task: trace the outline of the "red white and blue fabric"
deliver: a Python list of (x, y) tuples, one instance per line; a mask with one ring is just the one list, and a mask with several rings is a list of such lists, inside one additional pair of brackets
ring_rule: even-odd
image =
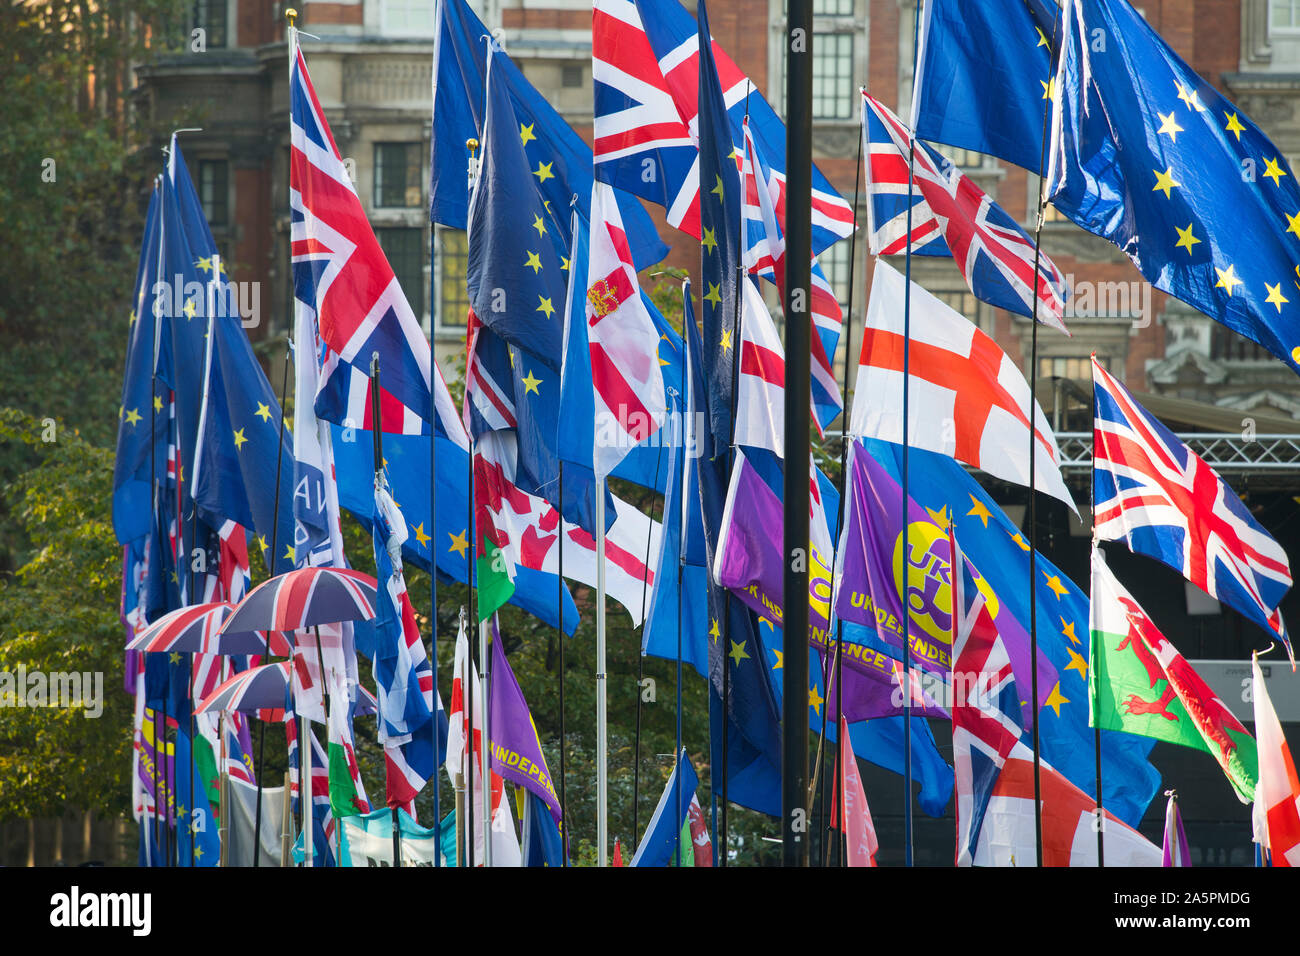
[(260, 665), (236, 674), (225, 681), (211, 694), (196, 706), (195, 712), (237, 711), (247, 713), (258, 711), (270, 711), (273, 717), (269, 715), (263, 719), (283, 719), (284, 713), (289, 709), (292, 663), (286, 661), (270, 664)]
[(277, 631), (298, 631), (317, 625), (360, 620), (370, 620), (376, 616), (376, 578), (353, 569), (308, 567), (281, 574), (260, 584), (240, 603), (224, 625), (226, 631), (266, 630)]
[[(207, 655), (229, 655), (262, 654), (267, 653), (267, 643), (262, 632), (223, 630), (223, 626), (235, 610), (235, 606), (224, 602), (215, 602), (184, 607), (167, 613), (135, 636), (127, 645), (127, 649), (148, 652), (174, 652)], [(279, 634), (271, 634), (271, 653), (278, 655), (290, 654), (291, 649), (287, 641)]]
[(1094, 360), (1094, 533), (1099, 540), (1122, 540), (1136, 553), (1148, 555), (1181, 572), (1192, 584), (1278, 635), (1291, 654), (1291, 645), (1278, 606), (1293, 582), (1286, 553), (1279, 543), (1267, 534), (1221, 477), (1133, 398), (1127, 389)]
[[(311, 737), (312, 752), (311, 777), (312, 796), (313, 852), (315, 866), (334, 866), (333, 846), (336, 822), (333, 817), (329, 796), (328, 756), (312, 732)], [(299, 812), (301, 770), (299, 760), (299, 722), (291, 710), (284, 724), (285, 730), (291, 809), (296, 817)]]
[(384, 486), (377, 483), (373, 528), (376, 568), (383, 585), (379, 590), (372, 662), (379, 702), (378, 735), (385, 752), (387, 806), (404, 808), (413, 815), (415, 797), (436, 771), (437, 758), (433, 740), (434, 678), (429, 659), (417, 627), (402, 570), (401, 547), (408, 535), (406, 522)]
[[(776, 182), (759, 150), (747, 118), (743, 125), (744, 149), (741, 170), (743, 188), (742, 213), (745, 223), (745, 246), (741, 251), (741, 259), (747, 270), (774, 283), (785, 300), (785, 243), (776, 213), (776, 202), (780, 197)], [(811, 383), (816, 422), (820, 431), (840, 414), (843, 408), (842, 399), (830, 358), (834, 356), (842, 328), (842, 309), (820, 265), (814, 256), (811, 270), (810, 309), (818, 335), (811, 341)]]
[(467, 331), (466, 383), (463, 427), (476, 439), (487, 432), (518, 427), (514, 395), (510, 353), (506, 342), (484, 324), (471, 309), (468, 314)]
[[(699, 207), (698, 106), (698, 28), (694, 17), (676, 0), (595, 0), (593, 20), (594, 152), (596, 178), (666, 207), (668, 223), (696, 238), (701, 238)], [(785, 185), (785, 126), (757, 89), (714, 40), (713, 51), (735, 142), (741, 144), (741, 122), (748, 111), (778, 194), (777, 211), (784, 216)], [(853, 211), (814, 166), (812, 189), (812, 249), (817, 253), (853, 231)]]
[(952, 711), (957, 833), (956, 866), (973, 865), (986, 812), (1000, 773), (1023, 732), (1023, 714), (1010, 660), (981, 591), (975, 584), (971, 569), (949, 528), (953, 573), (952, 587), (953, 625)]
[(315, 406), (322, 418), (352, 427), (370, 428), (372, 417), (368, 369), (373, 352), (379, 352), (382, 375), (381, 424), (384, 431), (419, 434), (433, 430), (459, 442), (455, 409), (421, 328), (368, 221), (312, 85), (302, 52), (294, 41), (290, 57), (291, 150), (290, 159), (291, 255), (296, 298), (313, 310), (327, 351)]
[[(1069, 334), (1062, 320), (1067, 289), (1062, 275), (1046, 255), (1040, 255), (1036, 279), (1034, 267), (1034, 243), (1017, 222), (947, 159), (924, 143), (916, 140), (913, 185), (910, 191), (912, 208), (911, 239), (913, 254), (942, 256), (951, 255), (974, 295), (985, 302), (1023, 316), (1033, 316), (1035, 293), (1038, 299), (1037, 320)], [(863, 92), (864, 154), (868, 201), (870, 249), (876, 255), (904, 254), (908, 243), (909, 151), (913, 138), (910, 130), (884, 104)]]
[[(607, 477), (631, 448), (661, 428), (666, 410), (663, 381), (658, 356), (660, 336), (642, 301), (635, 268), (614, 192), (607, 184), (593, 182), (584, 312), (595, 412), (596, 439), (592, 462), (597, 478)], [(617, 441), (604, 440), (607, 432), (618, 437)]]

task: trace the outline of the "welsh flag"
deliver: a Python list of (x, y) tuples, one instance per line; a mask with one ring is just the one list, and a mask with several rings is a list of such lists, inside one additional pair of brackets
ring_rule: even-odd
[(363, 815), (372, 811), (359, 773), (349, 712), (350, 708), (346, 688), (336, 686), (331, 695), (328, 719), (328, 770), (329, 792), (332, 814), (339, 820), (351, 815)]
[(489, 432), (479, 437), (473, 466), (476, 533), (475, 583), (477, 590), (477, 614), (480, 622), (489, 620), (514, 594), (514, 549), (499, 519), (507, 496), (519, 493), (506, 476), (502, 463), (513, 457), (513, 449), (506, 444), (514, 440), (513, 435), (502, 432)]
[(1099, 549), (1093, 548), (1091, 597), (1092, 679), (1097, 690), (1089, 725), (1145, 736), (1206, 751), (1216, 758), (1243, 804), (1253, 801), (1259, 765), (1254, 738), (1154, 625), (1133, 598), (1111, 574)]

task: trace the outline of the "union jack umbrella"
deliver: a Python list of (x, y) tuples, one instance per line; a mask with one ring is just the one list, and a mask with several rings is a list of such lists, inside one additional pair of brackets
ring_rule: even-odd
[(291, 710), (290, 702), (292, 661), (285, 661), (255, 667), (239, 673), (224, 682), (196, 707), (195, 714), (225, 711), (251, 712), (260, 711), (270, 711), (262, 719), (283, 719), (284, 713)]
[[(240, 655), (269, 653), (267, 636), (259, 631), (241, 631), (222, 627), (236, 609), (235, 605), (223, 601), (183, 607), (168, 613), (134, 636), (127, 645), (127, 650), (150, 652), (185, 652), (203, 654)], [(270, 636), (269, 654), (286, 656), (292, 653), (289, 643), (282, 635), (273, 632)]]
[(374, 619), (377, 583), (374, 577), (354, 570), (341, 568), (306, 567), (271, 578), (252, 590), (225, 621), (221, 632), (248, 631), (297, 631), (318, 625)]

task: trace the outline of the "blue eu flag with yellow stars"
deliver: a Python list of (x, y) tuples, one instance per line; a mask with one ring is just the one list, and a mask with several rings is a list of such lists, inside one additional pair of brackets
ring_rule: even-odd
[(1053, 0), (930, 0), (924, 5), (917, 82), (911, 124), (918, 138), (989, 154), (1038, 173), (1043, 161), (1043, 130), (1047, 113), (1055, 41), (1059, 41), (1059, 9)]
[(730, 124), (713, 54), (706, 7), (702, 0), (698, 6), (699, 54), (699, 132), (702, 310), (704, 356), (703, 361), (710, 425), (716, 439), (730, 440), (734, 353), (740, 346), (738, 331), (735, 327), (739, 289), (737, 274), (741, 236), (740, 203), (741, 182)]
[[(513, 108), (499, 67), (500, 54), (489, 58), (482, 163), (469, 208), (468, 288), (470, 304), (478, 318), (506, 342), (527, 349), (550, 368), (560, 370), (568, 273), (567, 247), (554, 210), (538, 191), (537, 182), (545, 174), (530, 170)], [(568, 207), (558, 211), (568, 221)]]
[(1149, 281), (1269, 350), (1295, 370), (1300, 366), (1300, 268), (1300, 189), (1283, 153), (1237, 108), (1188, 67), (1126, 0), (1072, 0), (1065, 11), (1048, 191), (1056, 207), (1076, 224), (1119, 245)]

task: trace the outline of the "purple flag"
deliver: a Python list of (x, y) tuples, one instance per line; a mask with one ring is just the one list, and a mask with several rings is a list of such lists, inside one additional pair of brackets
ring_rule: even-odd
[[(872, 628), (883, 642), (902, 651), (903, 619), (900, 600), (900, 572), (903, 562), (904, 534), (900, 519), (902, 491), (890, 474), (857, 442), (851, 447), (850, 470), (851, 488), (839, 550), (841, 565), (835, 612), (840, 618)], [(909, 633), (910, 654), (917, 666), (946, 677), (951, 670), (952, 624), (951, 552), (946, 516), (927, 511), (908, 498), (909, 543), (907, 593), (911, 609)], [(1006, 648), (1019, 687), (1032, 687), (1029, 637), (1023, 625), (997, 600), (988, 583), (972, 565), (976, 585), (986, 592), (990, 611)], [(1044, 704), (1059, 679), (1054, 665), (1039, 651), (1039, 708)]]
[[(783, 569), (779, 529), (783, 526), (782, 502), (741, 453), (737, 454), (723, 516), (715, 560), (716, 581), (777, 628), (783, 625)], [(843, 710), (851, 722), (898, 714), (903, 712), (903, 696), (897, 660), (859, 644), (845, 643)], [(826, 661), (830, 611), (831, 571), (810, 546), (810, 644)], [(949, 715), (917, 686), (913, 687), (912, 704), (914, 714), (948, 719)], [(832, 700), (835, 689), (833, 677), (826, 681), (826, 700)]]
[(503, 650), (496, 619), (494, 615), (489, 704), (490, 759), (493, 771), (508, 780), (531, 791), (547, 804), (557, 825), (561, 818), (560, 805), (528, 706)]
[(1176, 792), (1172, 790), (1165, 792), (1169, 798), (1167, 804), (1163, 845), (1163, 867), (1190, 867), (1189, 848), (1177, 803)]
[[(165, 732), (161, 741), (156, 741), (155, 733), (161, 714), (150, 709), (145, 709), (143, 726), (139, 741), (139, 751), (137, 765), (137, 780), (152, 801), (156, 792), (170, 826), (174, 821), (173, 802), (169, 793), (169, 782), (174, 782), (174, 745), (166, 742)], [(175, 726), (175, 722), (169, 719), (166, 726)], [(162, 750), (163, 759), (159, 761), (159, 750)]]

